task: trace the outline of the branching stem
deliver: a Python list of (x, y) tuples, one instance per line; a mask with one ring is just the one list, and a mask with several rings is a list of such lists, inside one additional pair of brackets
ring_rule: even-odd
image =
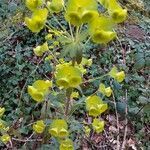
[(87, 80), (84, 82), (83, 83), (83, 84), (92, 82), (96, 80), (99, 80), (109, 75), (107, 74), (103, 75), (102, 76), (91, 79)]
[(117, 150), (120, 150), (120, 142), (119, 139), (120, 141), (119, 130), (119, 119), (117, 109), (116, 101), (113, 91), (112, 94), (114, 103), (115, 111), (117, 124)]

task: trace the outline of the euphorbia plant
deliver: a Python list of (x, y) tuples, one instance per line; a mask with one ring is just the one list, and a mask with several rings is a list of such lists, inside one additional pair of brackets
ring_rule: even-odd
[[(34, 101), (43, 105), (41, 112), (41, 118), (34, 123), (33, 129), (36, 134), (46, 134), (43, 138), (43, 142), (47, 141), (44, 138), (48, 136), (56, 138), (60, 144), (60, 150), (70, 150), (74, 149), (73, 142), (70, 138), (69, 122), (69, 118), (72, 113), (72, 108), (75, 106), (72, 100), (77, 98), (79, 99), (84, 98), (87, 112), (93, 118), (93, 122), (89, 125), (85, 127), (89, 132), (91, 128), (98, 134), (102, 132), (104, 128), (104, 121), (98, 118), (109, 108), (107, 104), (103, 102), (102, 98), (97, 95), (98, 91), (104, 96), (110, 97), (113, 91), (110, 87), (106, 87), (102, 82), (96, 92), (86, 98), (82, 92), (81, 86), (85, 81), (83, 75), (87, 73), (86, 68), (92, 66), (92, 59), (83, 58), (84, 52), (87, 42), (90, 40), (96, 44), (106, 44), (116, 38), (117, 34), (114, 29), (117, 27), (117, 23), (123, 22), (126, 18), (127, 14), (127, 10), (122, 8), (116, 0), (52, 0), (26, 0), (26, 6), (32, 13), (31, 17), (26, 17), (25, 20), (26, 25), (32, 32), (36, 33), (40, 32), (43, 28), (47, 28), (49, 33), (45, 37), (45, 42), (33, 49), (34, 54), (39, 57), (45, 57), (45, 61), (49, 61), (53, 66), (54, 70), (52, 78), (48, 80), (42, 79), (37, 80), (33, 84), (28, 86), (28, 93)], [(111, 71), (103, 76), (109, 76), (121, 83), (125, 77), (124, 71), (119, 72), (115, 66)], [(51, 97), (57, 97), (60, 93), (65, 95), (65, 101), (62, 102), (60, 106), (55, 107), (51, 101)], [(64, 19), (68, 25), (68, 29), (59, 22), (57, 16), (59, 15), (63, 15)], [(102, 14), (98, 8), (100, 4), (102, 6), (107, 10), (108, 13)], [(57, 116), (51, 116), (50, 111), (52, 107), (57, 112)], [(51, 20), (58, 22), (59, 29), (54, 27)], [(102, 77), (99, 77), (85, 82), (90, 82), (102, 79)], [(55, 50), (60, 47), (61, 51), (57, 56)], [(45, 115), (42, 115), (44, 111)]]

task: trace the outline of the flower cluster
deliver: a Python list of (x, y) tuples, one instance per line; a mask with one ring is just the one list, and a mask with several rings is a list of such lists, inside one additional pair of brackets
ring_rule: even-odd
[(34, 100), (38, 102), (42, 102), (47, 94), (49, 93), (49, 88), (52, 87), (52, 82), (48, 80), (44, 81), (45, 80), (38, 80), (34, 82), (32, 86), (28, 86), (28, 92), (29, 94), (33, 99)]
[(96, 1), (94, 0), (80, 0), (80, 2), (77, 0), (69, 0), (67, 4), (67, 10), (65, 16), (67, 21), (76, 26), (78, 26), (82, 24), (82, 23), (86, 23), (90, 22), (92, 18), (94, 18), (95, 15), (98, 15), (97, 8), (98, 6)]
[(104, 129), (104, 121), (100, 120), (96, 118), (93, 120), (92, 126), (93, 128), (96, 132), (97, 133), (99, 133), (103, 131)]
[(45, 8), (41, 9), (34, 10), (34, 11), (31, 18), (27, 17), (25, 18), (25, 22), (28, 28), (33, 32), (38, 32), (42, 29), (43, 29), (44, 26), (46, 22), (48, 14), (48, 10)]
[[(99, 116), (108, 109), (108, 105), (107, 104), (103, 102), (101, 98), (95, 95), (92, 96), (88, 97), (86, 101), (86, 108), (90, 116), (94, 117), (92, 124), (92, 127), (96, 133), (99, 133), (103, 131), (104, 129), (104, 121), (102, 120), (97, 119), (99, 118), (94, 118)], [(91, 131), (89, 127), (87, 126), (85, 126), (85, 132), (88, 136), (90, 132)]]
[(62, 0), (51, 0), (51, 2), (49, 1), (48, 0), (47, 5), (51, 12), (59, 13), (63, 8), (64, 4), (64, 1)]
[(111, 87), (107, 87), (107, 89), (104, 84), (101, 83), (99, 87), (99, 90), (102, 94), (108, 96), (106, 97), (110, 97), (112, 93), (112, 91)]
[(45, 125), (43, 120), (41, 120), (37, 121), (37, 122), (33, 124), (33, 129), (36, 133), (40, 133), (39, 134), (44, 132), (46, 126)]
[(65, 17), (67, 21), (76, 26), (80, 26), (81, 24), (88, 23), (89, 31), (89, 33), (95, 43), (107, 43), (112, 40), (116, 37), (116, 33), (113, 30), (113, 29), (116, 24), (116, 23), (120, 23), (124, 21), (126, 19), (127, 15), (127, 10), (122, 8), (116, 0), (110, 0), (112, 1), (106, 0), (99, 0), (100, 4), (108, 10), (109, 16), (105, 16), (101, 14), (99, 14), (98, 9), (98, 2), (95, 0), (80, 0), (80, 2), (77, 0), (68, 0), (67, 5), (67, 7)]
[(32, 11), (32, 15), (31, 18), (27, 17), (25, 17), (25, 22), (28, 28), (33, 32), (38, 32), (42, 29), (43, 29), (44, 26), (46, 22), (48, 14), (48, 10), (45, 8), (40, 8), (43, 4), (44, 1), (42, 0), (26, 0), (26, 5), (28, 9)]
[(127, 10), (126, 9), (122, 9), (122, 7), (118, 4), (117, 0), (99, 0), (100, 4), (102, 4), (107, 10), (108, 8), (108, 12), (109, 14), (112, 18), (114, 22), (119, 23), (120, 23), (126, 20), (127, 14)]
[[(26, 7), (33, 12), (31, 18), (27, 17), (25, 18), (25, 22), (28, 28), (33, 32), (40, 32), (46, 25), (49, 33), (45, 37), (46, 42), (44, 44), (40, 45), (33, 49), (35, 56), (41, 56), (50, 49), (55, 51), (49, 51), (49, 54), (45, 56), (45, 61), (53, 62), (53, 60), (57, 63), (52, 66), (56, 67), (52, 78), (58, 87), (60, 92), (66, 92), (66, 103), (64, 102), (61, 108), (64, 109), (64, 113), (65, 119), (59, 119), (53, 118), (53, 112), (52, 115), (53, 119), (49, 119), (51, 123), (47, 125), (47, 117), (43, 118), (45, 119), (36, 121), (33, 125), (33, 129), (35, 133), (42, 135), (43, 134), (49, 134), (58, 140), (60, 150), (74, 150), (73, 141), (69, 137), (69, 128), (67, 123), (68, 115), (71, 111), (72, 107), (72, 99), (79, 99), (80, 96), (84, 95), (80, 86), (83, 82), (83, 78), (87, 72), (87, 67), (90, 67), (92, 64), (92, 59), (87, 59), (82, 56), (84, 45), (86, 45), (85, 39), (89, 35), (93, 42), (100, 44), (106, 44), (118, 36), (114, 30), (117, 23), (121, 23), (126, 19), (127, 15), (127, 10), (122, 8), (116, 0), (68, 0), (67, 2), (63, 0), (49, 0), (45, 1), (41, 0), (26, 0)], [(90, 135), (91, 127), (97, 134), (101, 133), (104, 129), (105, 122), (100, 118), (102, 113), (104, 113), (108, 108), (107, 103), (103, 102), (101, 97), (97, 96), (94, 92), (94, 94), (86, 98), (85, 105), (86, 103), (86, 109), (89, 115), (89, 116), (93, 117), (90, 125), (85, 126), (85, 131), (86, 135)], [(32, 85), (28, 86), (28, 92), (32, 99), (38, 102), (45, 102), (42, 108), (42, 114), (45, 109), (47, 115), (48, 108), (49, 110), (53, 104), (49, 103), (48, 98), (57, 96), (57, 92), (58, 88), (53, 87), (53, 91), (49, 97), (50, 89), (52, 86), (52, 81), (46, 80), (36, 80)], [(113, 78), (120, 83), (125, 79), (125, 75), (124, 71), (118, 71), (116, 67), (113, 67), (111, 71), (107, 75)], [(69, 24), (70, 32), (67, 32), (67, 29), (61, 25), (61, 24), (54, 15), (62, 11), (64, 8), (65, 12), (64, 17)], [(101, 83), (98, 90), (96, 92), (100, 92), (103, 96), (110, 97), (113, 93), (112, 88)], [(51, 23), (47, 21), (48, 15), (48, 10), (52, 15), (52, 16), (59, 25), (62, 31), (57, 30)], [(62, 53), (55, 49), (62, 45), (65, 54), (61, 55), (65, 56), (69, 53), (72, 60), (71, 62), (66, 58), (61, 58), (57, 56)], [(98, 7), (100, 3), (104, 8), (108, 10), (108, 15), (104, 15), (100, 14)], [(1, 137), (1, 141), (6, 143), (10, 140), (10, 136), (6, 132)], [(83, 36), (81, 30), (85, 23), (86, 25), (86, 32)], [(0, 118), (3, 114), (6, 109), (0, 109)], [(4, 129), (6, 128), (3, 122), (1, 120), (0, 127)], [(76, 34), (72, 33), (76, 27)], [(62, 114), (60, 112), (61, 116), (57, 116), (57, 118), (62, 118)], [(72, 26), (75, 26), (72, 31)], [(48, 44), (52, 44), (49, 47)]]
[(49, 131), (49, 132), (52, 136), (60, 138), (64, 138), (68, 136), (69, 132), (68, 134), (68, 126), (65, 120), (59, 119), (55, 119), (57, 120), (53, 120), (50, 126)]
[(109, 75), (113, 78), (118, 82), (120, 83), (125, 79), (125, 75), (124, 71), (121, 71), (119, 72), (116, 67), (113, 67), (111, 71), (110, 70)]
[[(74, 148), (73, 149), (73, 144), (72, 139), (71, 141), (68, 137), (69, 135), (67, 122), (65, 120), (61, 119), (54, 119), (49, 126), (49, 127), (48, 131), (50, 135), (56, 138), (57, 138), (60, 143), (60, 150), (73, 150)], [(40, 120), (36, 122), (33, 125), (33, 130), (38, 134), (39, 134), (43, 133), (46, 127), (46, 126), (43, 120)]]
[(44, 0), (26, 0), (26, 5), (29, 10), (33, 11), (37, 10), (41, 5), (42, 7), (43, 1)]
[(43, 54), (44, 53), (49, 50), (47, 42), (43, 43), (45, 44), (40, 45), (33, 49), (34, 52), (36, 56), (42, 56)]
[[(5, 144), (11, 140), (11, 138), (8, 134), (7, 132), (9, 129), (9, 128), (6, 124), (6, 122), (1, 119), (0, 120), (0, 131), (2, 135), (1, 137), (0, 135), (0, 141), (1, 141)], [(5, 108), (4, 107), (0, 107), (0, 118), (2, 118), (5, 111)]]
[(66, 140), (62, 140), (60, 143), (60, 145), (59, 149), (62, 150), (74, 150), (73, 143), (73, 141), (69, 139), (64, 139)]
[(80, 85), (82, 81), (82, 74), (80, 70), (76, 67), (71, 65), (68, 63), (63, 63), (65, 64), (60, 64), (56, 66), (56, 71), (55, 75), (56, 79), (56, 82), (58, 86), (66, 88), (71, 87), (76, 87)]
[(103, 102), (101, 98), (95, 95), (91, 96), (86, 99), (86, 108), (89, 113), (90, 116), (96, 117), (103, 113), (103, 112), (107, 110), (108, 106), (108, 105)]
[(112, 40), (116, 37), (116, 33), (113, 31), (114, 23), (113, 23), (111, 18), (104, 16), (96, 16), (98, 17), (94, 17), (96, 18), (92, 20), (89, 24), (89, 33), (92, 38), (92, 40), (96, 43), (107, 43)]

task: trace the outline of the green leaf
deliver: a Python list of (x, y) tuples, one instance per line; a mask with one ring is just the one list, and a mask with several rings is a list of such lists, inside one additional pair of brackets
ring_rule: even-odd
[(147, 104), (149, 101), (150, 103), (149, 99), (143, 96), (139, 96), (139, 99), (138, 99), (141, 104)]
[(125, 114), (126, 104), (125, 102), (118, 102), (116, 103), (117, 109), (117, 110), (120, 114), (124, 115)]
[(145, 65), (145, 60), (146, 59), (142, 58), (136, 62), (134, 66), (136, 69), (142, 69)]
[(150, 52), (145, 52), (145, 59), (146, 67), (150, 67)]
[(144, 112), (150, 114), (150, 104), (148, 104), (144, 107), (143, 111), (144, 109)]
[(69, 113), (70, 116), (82, 105), (84, 104), (86, 97), (84, 97), (80, 99), (77, 103), (73, 105)]

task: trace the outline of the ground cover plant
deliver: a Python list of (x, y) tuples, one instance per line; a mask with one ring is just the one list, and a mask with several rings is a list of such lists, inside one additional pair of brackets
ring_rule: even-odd
[[(130, 69), (130, 59), (124, 58), (127, 42), (136, 47), (130, 39), (125, 40), (116, 35), (122, 27), (117, 24), (125, 21), (127, 17), (127, 10), (121, 7), (121, 4), (115, 0), (110, 3), (107, 1), (98, 1), (92, 0), (79, 2), (75, 0), (65, 1), (27, 1), (23, 4), (27, 6), (23, 8), (25, 20), (24, 34), (23, 39), (17, 39), (15, 50), (15, 54), (10, 54), (10, 56), (15, 56), (17, 60), (15, 67), (16, 69), (10, 73), (18, 76), (18, 82), (13, 75), (10, 81), (12, 89), (5, 97), (2, 94), (1, 111), (1, 134), (2, 148), (13, 149), (29, 149), (33, 148), (38, 149), (102, 149), (106, 147), (108, 149), (126, 149), (128, 145), (134, 148), (136, 143), (127, 134), (132, 128), (127, 126), (128, 120), (134, 115), (139, 116), (142, 109), (146, 112), (142, 118), (142, 125), (140, 121), (136, 128), (141, 128), (146, 122), (146, 130), (148, 130), (147, 124), (149, 120), (148, 107), (148, 83), (143, 88), (139, 87), (141, 82), (145, 82), (148, 72), (142, 72), (143, 77), (138, 75), (133, 68), (131, 75), (125, 75)], [(149, 67), (149, 56), (148, 52), (141, 52), (142, 46), (136, 51), (136, 59), (135, 68), (140, 69)], [(140, 93), (137, 94), (135, 87), (130, 87), (130, 82), (135, 82), (140, 81), (140, 83), (136, 85)], [(1, 68), (9, 73), (10, 69), (7, 65)], [(103, 54), (102, 50), (112, 43), (113, 47), (108, 48)], [(139, 98), (138, 104), (128, 100)], [(7, 60), (8, 64), (12, 65), (13, 57)], [(140, 134), (136, 136), (140, 139), (144, 135)], [(113, 56), (113, 50), (118, 56)], [(17, 85), (16, 89), (13, 89), (13, 85)], [(11, 103), (5, 99), (12, 99)], [(121, 44), (122, 51), (118, 48)], [(148, 144), (146, 144), (144, 148), (148, 148)], [(5, 71), (3, 75), (5, 82)], [(110, 120), (116, 124), (111, 124)], [(120, 123), (124, 123), (124, 128)], [(25, 45), (29, 46), (23, 48)], [(18, 93), (19, 88), (21, 92)], [(109, 114), (116, 114), (111, 116)], [(119, 53), (121, 53), (121, 59)], [(105, 142), (103, 146), (102, 142)]]

